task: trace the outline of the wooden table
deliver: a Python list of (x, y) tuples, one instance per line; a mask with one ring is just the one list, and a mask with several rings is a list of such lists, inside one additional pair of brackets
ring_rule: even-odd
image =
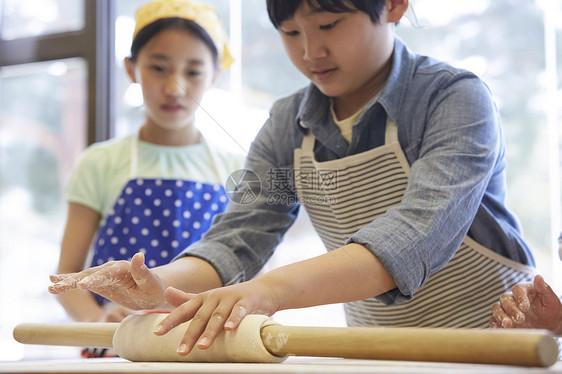
[(427, 374), (463, 374), (467, 373), (490, 374), (506, 373), (513, 374), (524, 373), (528, 374), (541, 373), (562, 373), (562, 360), (548, 368), (536, 368), (509, 366), (418, 362), (360, 360), (291, 357), (281, 364), (251, 364), (185, 363), (156, 363), (130, 362), (119, 358), (85, 359), (77, 359), (41, 361), (0, 362), (0, 373), (104, 373), (156, 373), (160, 374), (173, 373), (201, 373), (266, 374), (319, 373), (323, 374), (338, 373), (351, 373), (355, 374), (372, 373), (402, 374), (406, 373)]

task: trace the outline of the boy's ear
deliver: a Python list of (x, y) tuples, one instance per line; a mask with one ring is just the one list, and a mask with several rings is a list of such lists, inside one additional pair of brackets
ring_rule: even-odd
[(136, 77), (135, 68), (135, 64), (131, 59), (130, 57), (125, 57), (124, 59), (124, 63), (127, 74), (129, 77), (132, 83), (138, 83)]
[(387, 21), (393, 23), (398, 23), (407, 10), (409, 5), (409, 0), (387, 0), (386, 4), (387, 10)]

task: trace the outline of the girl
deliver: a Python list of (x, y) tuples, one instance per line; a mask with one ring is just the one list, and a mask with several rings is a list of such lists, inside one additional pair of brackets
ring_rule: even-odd
[[(498, 113), (488, 88), (475, 75), (430, 58), (411, 53), (395, 35), (395, 27), (409, 7), (408, 0), (267, 0), (269, 16), (278, 31), (291, 61), (312, 83), (307, 87), (274, 104), (271, 115), (252, 145), (245, 166), (261, 179), (261, 190), (254, 203), (231, 204), (202, 240), (192, 245), (173, 263), (149, 271), (144, 265), (142, 253), (134, 256), (131, 262), (120, 262), (65, 277), (54, 277), (51, 292), (58, 293), (75, 288), (90, 289), (132, 308), (157, 307), (166, 300), (176, 308), (154, 332), (162, 335), (183, 321), (193, 319), (177, 351), (186, 355), (195, 345), (205, 350), (222, 329), (235, 329), (247, 313), (272, 314), (278, 310), (344, 302), (349, 325), (452, 327), (486, 327), (490, 316), (489, 305), (514, 283), (532, 278), (534, 259), (522, 238), (514, 216), (505, 207), (505, 158)], [(253, 279), (295, 219), (300, 204), (306, 208), (329, 253), (277, 269)], [(225, 286), (195, 295), (197, 289)], [(248, 183), (241, 185), (242, 192), (253, 186)], [(288, 179), (279, 184), (279, 175)]]
[[(166, 264), (188, 245), (198, 240), (208, 228), (214, 215), (224, 210), (227, 200), (223, 183), (231, 172), (242, 167), (242, 157), (214, 149), (204, 138), (194, 125), (195, 113), (204, 94), (212, 86), (220, 71), (227, 70), (232, 61), (226, 42), (226, 37), (216, 13), (208, 6), (184, 0), (158, 0), (141, 6), (136, 13), (136, 23), (130, 57), (125, 59), (126, 71), (132, 82), (141, 84), (147, 117), (137, 134), (92, 145), (86, 150), (68, 182), (68, 218), (62, 243), (58, 272), (67, 273), (82, 270), (92, 244), (91, 265), (96, 266), (108, 261), (129, 259), (137, 252), (145, 253), (149, 267)], [(118, 322), (131, 311), (122, 307), (108, 306), (103, 298), (94, 299), (91, 293), (80, 290), (59, 296), (60, 302), (71, 317), (78, 321), (103, 321)]]

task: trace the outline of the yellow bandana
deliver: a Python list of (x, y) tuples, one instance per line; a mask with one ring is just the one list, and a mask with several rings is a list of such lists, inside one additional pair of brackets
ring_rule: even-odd
[(211, 7), (205, 4), (187, 0), (156, 0), (143, 5), (136, 11), (135, 18), (136, 24), (133, 36), (133, 39), (141, 29), (157, 20), (171, 17), (182, 18), (195, 22), (205, 30), (209, 35), (217, 48), (220, 68), (224, 71), (228, 69), (234, 60), (230, 53), (227, 42), (227, 37), (216, 11)]

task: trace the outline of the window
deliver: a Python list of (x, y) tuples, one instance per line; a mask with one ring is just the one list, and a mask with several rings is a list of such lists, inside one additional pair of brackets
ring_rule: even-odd
[(0, 189), (0, 282), (0, 323), (7, 328), (0, 329), (0, 359), (17, 359), (37, 347), (10, 344), (11, 328), (24, 321), (54, 321), (61, 318), (64, 313), (53, 296), (46, 292), (48, 276), (56, 269), (65, 216), (65, 204), (61, 192), (64, 181), (74, 162), (86, 145), (87, 124), (86, 119), (86, 66), (81, 58), (9, 66), (0, 69)]
[(27, 0), (23, 1), (9, 0), (4, 0), (0, 2), (2, 7), (3, 21), (1, 32), (2, 39), (8, 40), (80, 30), (84, 25), (84, 7), (81, 1), (67, 0)]
[(24, 357), (43, 358), (52, 357), (68, 351), (60, 346), (55, 349), (35, 346), (22, 346), (13, 341), (11, 331), (16, 324), (26, 321), (41, 322), (65, 320), (66, 316), (54, 297), (47, 292), (49, 274), (55, 271), (65, 220), (66, 206), (62, 191), (68, 173), (87, 144), (108, 136), (110, 125), (106, 98), (111, 99), (112, 95), (102, 90), (112, 87), (106, 83), (112, 72), (103, 63), (109, 51), (101, 47), (100, 41), (105, 38), (103, 45), (107, 46), (108, 35), (112, 35), (113, 27), (104, 25), (111, 17), (106, 1), (46, 0), (2, 0), (0, 4), (0, 164), (0, 323), (0, 360), (16, 360)]

